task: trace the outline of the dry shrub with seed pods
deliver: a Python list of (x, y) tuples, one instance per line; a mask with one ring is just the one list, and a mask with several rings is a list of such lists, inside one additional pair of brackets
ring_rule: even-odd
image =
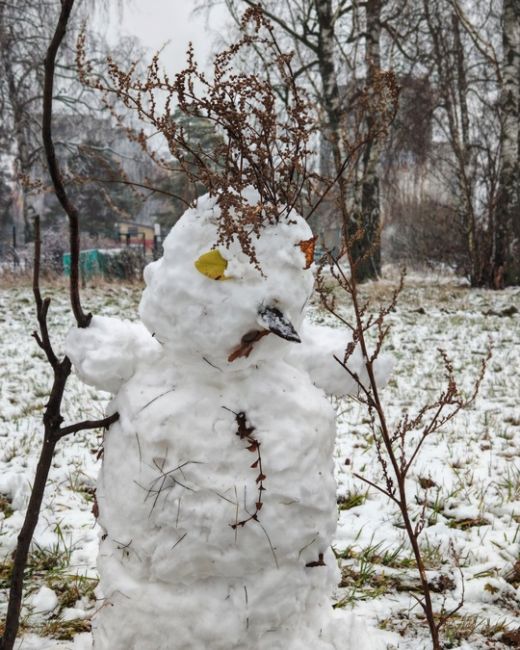
[[(143, 130), (137, 133), (127, 125), (129, 119), (121, 113), (121, 107), (128, 109), (157, 133), (163, 136), (172, 157), (191, 182), (201, 183), (211, 195), (219, 198), (218, 244), (228, 245), (236, 237), (244, 251), (258, 268), (253, 241), (264, 225), (276, 223), (290, 213), (315, 176), (309, 171), (310, 141), (317, 123), (303, 89), (296, 85), (291, 65), (292, 55), (281, 50), (274, 36), (272, 27), (259, 7), (249, 7), (242, 18), (240, 39), (215, 56), (211, 77), (202, 71), (195, 59), (192, 45), (187, 50), (187, 66), (172, 78), (161, 70), (158, 53), (154, 56), (142, 79), (137, 70), (137, 61), (124, 70), (112, 60), (108, 59), (108, 77), (106, 81), (94, 76), (92, 65), (87, 61), (85, 35), (80, 36), (77, 48), (77, 61), (82, 82), (104, 93), (104, 102), (132, 140), (140, 143), (159, 164), (168, 168), (172, 163), (149, 148), (149, 139)], [(281, 106), (272, 83), (257, 74), (240, 71), (236, 61), (254, 47), (261, 47), (268, 57), (270, 66), (275, 66), (286, 88), (287, 103)], [(176, 118), (179, 114), (208, 121), (219, 136), (212, 147), (206, 148), (193, 143), (180, 120)], [(242, 191), (251, 186), (256, 189), (260, 198), (259, 205), (251, 205), (243, 199)]]

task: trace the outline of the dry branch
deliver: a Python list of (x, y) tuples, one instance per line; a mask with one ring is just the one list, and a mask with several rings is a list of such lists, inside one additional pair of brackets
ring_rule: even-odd
[[(367, 408), (378, 460), (382, 475), (382, 482), (378, 483), (358, 474), (353, 475), (384, 495), (398, 507), (405, 530), (412, 549), (420, 579), (422, 598), (417, 600), (426, 618), (434, 650), (441, 650), (441, 631), (448, 621), (462, 606), (462, 602), (450, 612), (441, 611), (440, 616), (435, 613), (431, 590), (419, 541), (425, 524), (424, 509), (415, 525), (406, 489), (407, 476), (426, 439), (437, 431), (475, 400), (484, 376), (491, 353), (490, 348), (482, 363), (469, 396), (465, 398), (461, 395), (454, 374), (453, 364), (444, 351), (439, 350), (445, 371), (446, 385), (433, 402), (424, 404), (414, 416), (404, 413), (400, 420), (392, 427), (389, 423), (376, 380), (375, 366), (384, 342), (389, 332), (389, 326), (385, 325), (386, 319), (395, 306), (403, 286), (404, 273), (388, 304), (380, 308), (378, 315), (374, 318), (367, 314), (368, 304), (361, 301), (355, 274), (347, 275), (336, 258), (329, 256), (331, 273), (354, 309), (353, 343), (346, 350), (344, 359), (335, 358), (357, 384), (359, 389), (359, 399)], [(362, 382), (357, 374), (352, 372), (347, 365), (348, 359), (358, 345), (361, 350), (369, 382)], [(322, 302), (329, 312), (341, 319), (334, 301), (325, 291), (323, 282), (318, 282)], [(367, 335), (368, 330), (375, 325), (377, 334), (374, 350), (370, 353)], [(350, 239), (345, 240), (345, 256), (351, 269), (355, 263), (352, 256)], [(410, 435), (418, 431), (418, 437), (410, 448), (408, 444)]]
[(79, 293), (79, 256), (80, 246), (79, 215), (77, 210), (70, 200), (65, 189), (60, 168), (56, 156), (52, 135), (52, 111), (54, 88), (54, 80), (57, 52), (65, 36), (69, 19), (75, 0), (62, 0), (60, 14), (54, 35), (47, 51), (44, 64), (45, 72), (42, 126), (42, 139), (45, 151), (49, 172), (53, 183), (55, 194), (67, 215), (69, 222), (71, 265), (70, 288), (70, 298), (73, 312), (79, 327), (87, 327), (93, 315), (83, 313)]

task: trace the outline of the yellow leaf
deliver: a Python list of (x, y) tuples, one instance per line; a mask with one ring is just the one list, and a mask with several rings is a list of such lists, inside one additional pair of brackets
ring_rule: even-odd
[(218, 250), (212, 250), (201, 255), (195, 262), (195, 266), (199, 272), (212, 279), (217, 280), (223, 280), (230, 279), (224, 275), (224, 273), (228, 264), (227, 260), (224, 259)]

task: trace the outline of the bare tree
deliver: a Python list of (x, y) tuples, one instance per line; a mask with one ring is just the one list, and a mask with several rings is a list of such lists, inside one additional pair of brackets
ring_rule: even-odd
[(455, 227), (461, 230), (465, 244), (465, 260), (463, 268), (472, 285), (499, 288), (519, 281), (515, 252), (518, 242), (518, 225), (520, 221), (518, 169), (519, 133), (518, 125), (520, 69), (520, 11), (517, 3), (503, 0), (501, 11), (485, 2), (470, 3), (463, 0), (440, 0), (434, 3), (423, 0), (419, 24), (424, 37), (421, 42), (415, 42), (411, 55), (429, 72), (437, 100), (434, 115), (435, 130), (447, 146), (443, 154), (439, 146), (431, 152), (431, 162), (436, 169), (440, 187), (451, 197), (448, 208), (452, 211)]
[[(336, 299), (326, 288), (323, 276), (319, 277), (318, 288), (323, 306), (352, 330), (352, 343), (348, 345), (343, 358), (336, 357), (337, 361), (357, 384), (359, 388), (359, 399), (367, 408), (382, 477), (380, 482), (373, 482), (360, 475), (355, 476), (383, 494), (398, 508), (415, 561), (421, 586), (422, 598), (415, 598), (424, 613), (428, 626), (433, 650), (442, 650), (442, 632), (444, 625), (463, 607), (463, 594), (457, 606), (450, 610), (445, 610), (443, 605), (440, 611), (436, 612), (419, 538), (425, 527), (425, 501), (419, 513), (415, 512), (407, 491), (407, 479), (411, 469), (419, 456), (424, 442), (475, 400), (484, 376), (491, 353), (490, 349), (482, 363), (469, 396), (463, 396), (458, 387), (454, 373), (453, 364), (444, 351), (439, 351), (445, 371), (446, 385), (435, 400), (421, 406), (415, 414), (403, 413), (395, 423), (390, 422), (377, 384), (374, 366), (379, 356), (389, 331), (386, 321), (389, 313), (394, 309), (403, 286), (404, 274), (391, 299), (375, 316), (368, 313), (368, 304), (361, 299), (355, 273), (345, 273), (344, 264), (349, 268), (355, 263), (351, 251), (351, 243), (347, 239), (343, 262), (330, 255), (328, 267), (332, 276), (351, 304), (354, 315), (353, 322), (347, 322), (336, 304)], [(365, 364), (368, 380), (362, 380), (348, 368), (348, 360), (359, 345)], [(375, 343), (370, 346), (368, 333), (371, 329), (376, 331)]]
[[(33, 126), (32, 122), (37, 104), (37, 97), (41, 98), (43, 81), (36, 51), (40, 51), (43, 35), (41, 26), (44, 21), (44, 16), (49, 8), (48, 3), (41, 3), (40, 7), (30, 6), (27, 2), (17, 3), (6, 0), (1, 0), (0, 5), (0, 59), (4, 73), (0, 77), (0, 94), (2, 98), (1, 110), (2, 122), (1, 135), (6, 152), (11, 152), (14, 156), (14, 178), (28, 177), (33, 157), (30, 134)], [(30, 230), (29, 208), (24, 185), (20, 184), (20, 193), (19, 222), (23, 229), (19, 234), (20, 239), (28, 237)], [(23, 31), (29, 26), (31, 37)], [(12, 134), (14, 142), (14, 148), (10, 143)]]
[[(432, 251), (431, 259), (446, 262), (467, 276), (473, 286), (499, 287), (519, 282), (518, 250), (520, 238), (519, 175), (519, 10), (517, 1), (507, 0), (490, 5), (483, 0), (441, 0), (412, 3), (407, 0), (371, 0), (362, 3), (334, 0), (305, 0), (276, 2), (262, 0), (260, 5), (271, 20), (279, 42), (294, 49), (296, 59), (295, 76), (310, 91), (320, 109), (321, 155), (322, 172), (335, 168), (353, 142), (363, 133), (366, 143), (346, 189), (337, 188), (349, 206), (351, 235), (362, 225), (363, 234), (356, 240), (352, 253), (358, 264), (358, 278), (377, 277), (380, 269), (379, 235), (387, 214), (396, 224), (400, 215), (387, 212), (400, 209), (393, 190), (402, 168), (395, 138), (386, 143), (373, 131), (378, 119), (370, 98), (375, 79), (385, 69), (393, 69), (399, 86), (420, 89), (414, 80), (428, 79), (428, 94), (432, 101), (421, 123), (418, 115), (396, 129), (430, 133), (430, 139), (423, 152), (414, 151), (414, 165), (420, 161), (422, 177), (428, 180), (428, 192), (405, 200), (426, 221), (434, 222), (428, 232), (442, 233), (442, 221), (448, 217), (456, 234), (443, 234), (441, 258)], [(236, 21), (241, 7), (255, 4), (254, 0), (224, 0)], [(427, 236), (418, 248), (427, 251)], [(313, 218), (326, 218), (322, 211)], [(258, 61), (262, 62), (262, 52), (257, 51)]]
[(449, 1), (444, 7), (441, 2), (433, 6), (427, 0), (423, 0), (424, 16), (431, 40), (433, 68), (436, 72), (437, 89), (443, 129), (447, 135), (453, 153), (456, 182), (456, 201), (455, 212), (464, 230), (469, 264), (469, 273), (472, 285), (477, 286), (481, 283), (481, 266), (480, 242), (476, 232), (475, 193), (475, 168), (476, 152), (470, 128), (470, 118), (468, 106), (468, 96), (471, 90), (467, 72), (468, 62), (465, 48), (461, 38), (460, 21), (456, 13), (450, 10)]

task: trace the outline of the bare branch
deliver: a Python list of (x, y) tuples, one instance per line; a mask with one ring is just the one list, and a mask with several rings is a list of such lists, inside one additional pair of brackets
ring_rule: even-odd
[(42, 299), (39, 283), (40, 274), (41, 252), (40, 218), (36, 215), (34, 223), (34, 234), (35, 238), (34, 245), (33, 289), (33, 293), (35, 300), (37, 317), (39, 324), (40, 332), (39, 336), (36, 332), (32, 333), (38, 344), (46, 354), (48, 362), (54, 370), (58, 366), (59, 362), (53, 350), (49, 336), (47, 322), (47, 315), (50, 304), (50, 298)]
[(70, 434), (76, 433), (80, 431), (101, 428), (107, 429), (120, 418), (117, 412), (107, 417), (99, 420), (88, 420), (79, 422), (59, 429), (57, 433), (58, 438), (64, 437)]
[(93, 315), (84, 313), (81, 304), (79, 292), (79, 255), (80, 247), (79, 224), (79, 215), (75, 206), (71, 202), (64, 187), (62, 176), (56, 156), (52, 135), (52, 111), (55, 65), (58, 50), (65, 35), (69, 18), (75, 0), (62, 0), (60, 14), (54, 35), (48, 49), (44, 64), (45, 68), (44, 96), (43, 103), (42, 135), (49, 171), (57, 198), (68, 216), (70, 232), (71, 268), (70, 297), (73, 312), (79, 327), (87, 327)]

